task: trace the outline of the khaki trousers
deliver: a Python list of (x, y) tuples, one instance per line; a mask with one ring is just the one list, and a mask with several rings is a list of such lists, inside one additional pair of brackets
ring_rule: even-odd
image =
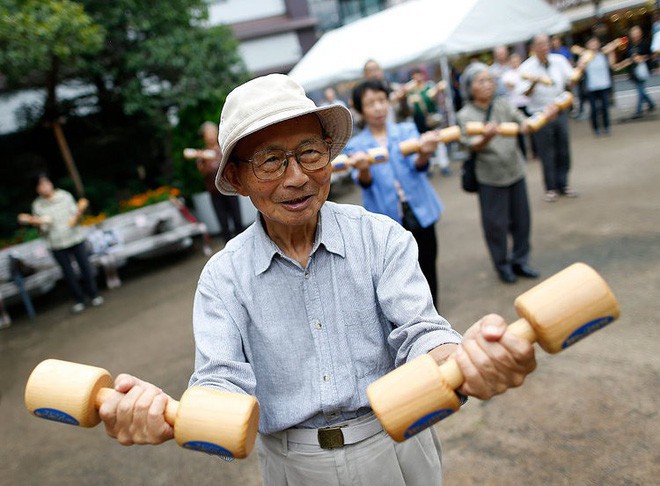
[(295, 443), (268, 435), (259, 434), (257, 446), (264, 486), (428, 486), (442, 486), (441, 447), (436, 433), (432, 427), (400, 443), (394, 442), (384, 430), (361, 442), (335, 449), (328, 450), (315, 446)]

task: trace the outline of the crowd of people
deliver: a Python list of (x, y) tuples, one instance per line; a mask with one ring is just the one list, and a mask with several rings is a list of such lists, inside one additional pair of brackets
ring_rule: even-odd
[[(461, 144), (476, 161), (476, 175), (484, 238), (497, 274), (503, 282), (514, 283), (518, 277), (536, 278), (540, 273), (529, 265), (531, 220), (525, 178), (525, 160), (539, 159), (542, 167), (545, 201), (552, 204), (562, 197), (575, 198), (579, 194), (570, 184), (571, 161), (569, 116), (578, 117), (588, 109), (594, 136), (611, 136), (610, 109), (614, 74), (625, 69), (637, 88), (638, 102), (632, 118), (642, 117), (644, 104), (650, 112), (656, 107), (645, 91), (645, 82), (653, 65), (653, 53), (639, 26), (632, 26), (624, 43), (605, 43), (595, 35), (589, 38), (584, 47), (566, 47), (560, 36), (536, 35), (530, 44), (528, 57), (524, 60), (520, 52), (506, 46), (494, 47), (490, 66), (482, 63), (474, 55), (461, 74), (451, 73), (450, 86), (458, 113), (458, 124), (464, 129), (467, 123), (477, 121), (487, 124), (484, 133), (474, 137), (462, 137)], [(405, 225), (411, 210), (420, 225), (412, 230), (419, 246), (419, 261), (433, 291), (438, 288), (435, 270), (424, 270), (435, 266), (439, 244), (435, 238), (421, 236), (420, 228), (431, 234), (442, 213), (442, 203), (428, 186), (425, 178), (442, 148), (447, 153), (444, 144), (426, 145), (420, 154), (403, 156), (396, 146), (403, 138), (418, 137), (426, 144), (434, 137), (423, 138), (425, 133), (448, 121), (442, 110), (445, 88), (431, 91), (435, 84), (424, 69), (417, 67), (409, 72), (410, 81), (398, 83), (386, 81), (383, 69), (371, 58), (364, 65), (363, 82), (357, 85), (345, 104), (353, 110), (356, 121), (356, 133), (345, 152), (353, 157), (353, 178), (362, 190), (364, 206), (371, 211), (386, 214)], [(367, 150), (379, 146), (388, 148), (390, 163), (370, 167)], [(553, 109), (553, 102), (566, 91), (574, 93), (573, 111)], [(516, 122), (522, 126), (515, 138), (497, 135), (497, 123)], [(524, 121), (541, 113), (547, 121), (538, 129), (531, 130)], [(428, 119), (440, 120), (439, 124), (429, 126)], [(384, 119), (380, 113), (381, 106), (388, 111)], [(368, 84), (368, 80), (380, 80), (381, 84)], [(475, 93), (483, 98), (475, 103)]]

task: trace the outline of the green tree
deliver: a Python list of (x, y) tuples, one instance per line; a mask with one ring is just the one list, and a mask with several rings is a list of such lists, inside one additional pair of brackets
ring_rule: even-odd
[[(0, 0), (0, 73), (6, 76), (9, 90), (30, 87), (47, 87), (52, 94), (44, 111), (68, 117), (68, 135), (78, 166), (85, 177), (85, 193), (97, 211), (112, 207), (112, 201), (157, 184), (174, 184), (187, 195), (204, 189), (194, 164), (182, 158), (182, 148), (200, 144), (198, 128), (204, 120), (218, 121), (221, 108), (227, 93), (234, 87), (247, 79), (248, 73), (238, 53), (238, 44), (227, 26), (208, 27), (207, 0), (171, 0), (164, 2), (149, 0)], [(54, 96), (57, 83), (74, 81), (90, 90), (79, 98), (61, 101)], [(7, 154), (10, 163), (27, 159), (27, 154)], [(33, 158), (51, 162), (43, 150)], [(52, 51), (58, 55), (49, 57), (45, 54)], [(60, 183), (70, 188), (69, 180)]]
[(36, 0), (28, 0), (19, 4), (9, 1), (0, 11), (0, 71), (6, 76), (8, 85), (18, 88), (32, 86), (43, 87), (46, 91), (45, 103), (40, 118), (52, 127), (63, 157), (80, 197), (83, 193), (82, 184), (61, 127), (60, 120), (62, 108), (58, 100), (56, 89), (61, 80), (74, 74), (84, 55), (92, 55), (100, 50), (103, 40), (103, 29), (86, 14), (82, 5), (68, 0), (55, 0), (47, 2)]
[[(206, 0), (171, 0), (167, 2), (154, 2), (150, 0), (79, 0), (96, 23), (102, 25), (107, 33), (102, 51), (87, 60), (83, 73), (96, 88), (102, 115), (108, 123), (116, 123), (126, 117), (136, 117), (151, 130), (159, 141), (161, 156), (159, 170), (166, 179), (176, 176), (185, 193), (189, 192), (187, 185), (196, 183), (202, 188), (194, 172), (194, 164), (183, 162), (180, 155), (182, 147), (198, 141), (197, 127), (212, 113), (212, 120), (218, 121), (220, 109), (229, 90), (246, 79), (247, 72), (237, 50), (238, 44), (227, 26), (205, 27), (208, 14)], [(172, 134), (172, 124), (177, 125)]]

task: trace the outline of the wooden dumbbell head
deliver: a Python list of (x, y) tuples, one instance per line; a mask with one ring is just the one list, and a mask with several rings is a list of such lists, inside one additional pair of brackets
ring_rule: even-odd
[[(367, 153), (370, 164), (376, 164), (386, 162), (390, 156), (386, 147), (376, 147), (368, 150)], [(340, 154), (331, 161), (331, 164), (334, 172), (345, 171), (353, 168), (349, 163), (349, 157), (345, 154)]]
[(520, 127), (517, 123), (513, 122), (503, 122), (498, 125), (498, 134), (505, 136), (516, 136), (519, 132)]
[(548, 120), (546, 115), (541, 112), (537, 113), (528, 118), (527, 123), (528, 127), (534, 132), (539, 130), (546, 125)]
[(347, 165), (348, 160), (348, 156), (345, 154), (340, 154), (332, 160), (331, 164), (334, 172), (335, 171), (336, 172), (348, 170), (349, 168), (348, 163)]
[(382, 163), (387, 161), (389, 156), (387, 148), (383, 147), (377, 147), (368, 150), (370, 164)]
[(482, 134), (485, 128), (485, 124), (483, 122), (475, 121), (470, 121), (465, 123), (465, 133), (469, 136), (479, 135)]
[(574, 98), (571, 92), (566, 91), (561, 94), (555, 98), (554, 103), (559, 110), (565, 110), (571, 107), (573, 103)]
[(176, 416), (174, 432), (176, 442), (182, 447), (212, 454), (240, 458), (248, 457), (254, 446), (259, 422), (259, 411), (258, 402), (252, 396), (199, 387), (190, 387), (182, 396)]
[(454, 125), (454, 126), (449, 127), (442, 129), (437, 132), (438, 134), (439, 143), (447, 144), (453, 142), (460, 140), (461, 135), (461, 131), (459, 126)]
[(580, 68), (574, 68), (572, 72), (570, 77), (570, 81), (574, 83), (580, 80), (584, 73), (584, 70)]
[(197, 157), (198, 155), (198, 149), (190, 148), (185, 148), (183, 151), (184, 158), (188, 159), (192, 159)]
[(620, 309), (616, 299), (607, 284), (597, 272), (584, 263), (576, 263), (565, 269), (519, 296), (514, 303), (516, 312), (530, 324), (541, 347), (548, 353), (556, 353), (575, 343), (618, 318), (620, 314)]
[(460, 407), (460, 401), (454, 391), (441, 374), (438, 364), (430, 355), (424, 354), (390, 372), (368, 386), (367, 395), (373, 410), (383, 427), (395, 441), (400, 442), (412, 436), (457, 411)]
[(101, 421), (95, 404), (95, 398), (101, 388), (114, 386), (111, 375), (105, 370), (101, 368), (52, 359), (48, 359), (40, 363), (33, 371), (28, 380), (25, 391), (25, 404), (30, 413), (38, 417), (63, 423), (85, 427), (93, 427)]
[(412, 139), (401, 142), (399, 145), (400, 152), (405, 156), (407, 156), (413, 153), (418, 153), (421, 149), (421, 145), (418, 139)]

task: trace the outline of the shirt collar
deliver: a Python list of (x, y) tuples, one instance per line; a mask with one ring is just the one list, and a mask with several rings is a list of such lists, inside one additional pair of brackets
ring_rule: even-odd
[[(319, 221), (312, 251), (312, 256), (322, 244), (328, 252), (331, 252), (345, 258), (345, 243), (333, 211), (330, 206), (334, 203), (326, 203), (321, 207)], [(254, 251), (255, 259), (254, 263), (255, 275), (258, 275), (267, 271), (276, 255), (283, 255), (279, 248), (270, 238), (266, 232), (262, 216), (258, 212), (258, 219), (255, 225)]]

